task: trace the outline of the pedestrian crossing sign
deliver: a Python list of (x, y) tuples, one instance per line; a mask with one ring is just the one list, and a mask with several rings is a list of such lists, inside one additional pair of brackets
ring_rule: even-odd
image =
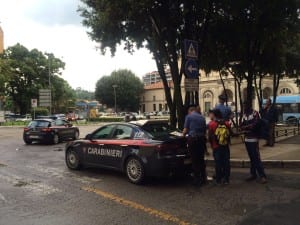
[(198, 59), (198, 43), (197, 41), (189, 40), (185, 39), (184, 41), (185, 49), (185, 58), (188, 59)]

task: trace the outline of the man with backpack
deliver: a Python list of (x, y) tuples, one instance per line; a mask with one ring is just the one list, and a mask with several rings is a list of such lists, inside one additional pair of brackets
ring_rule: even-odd
[(211, 146), (213, 150), (213, 154), (215, 162), (215, 175), (216, 183), (220, 185), (223, 181), (223, 184), (229, 184), (230, 172), (230, 156), (229, 139), (231, 132), (230, 123), (222, 118), (222, 114), (219, 109), (215, 109), (209, 112), (210, 117), (211, 121), (208, 125), (208, 136)]
[(254, 110), (246, 104), (244, 104), (244, 112), (242, 120), (241, 128), (245, 133), (245, 144), (250, 160), (251, 165), (250, 170), (250, 171), (251, 176), (245, 180), (248, 181), (253, 181), (257, 179), (258, 175), (262, 184), (267, 183), (266, 177), (263, 166), (261, 161), (259, 149), (259, 142), (261, 126), (259, 113), (258, 112)]

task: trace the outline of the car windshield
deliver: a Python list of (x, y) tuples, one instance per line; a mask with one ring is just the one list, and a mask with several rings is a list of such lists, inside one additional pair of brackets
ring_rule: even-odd
[(50, 122), (48, 121), (38, 120), (34, 120), (36, 121), (31, 121), (28, 126), (29, 127), (33, 128), (36, 127), (48, 127)]
[(172, 131), (169, 126), (168, 123), (147, 123), (149, 124), (145, 124), (142, 128), (149, 133), (155, 138), (166, 136), (169, 136)]

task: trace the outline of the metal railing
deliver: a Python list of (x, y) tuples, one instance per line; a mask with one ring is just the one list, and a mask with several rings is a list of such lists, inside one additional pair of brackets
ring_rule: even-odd
[(300, 120), (296, 118), (292, 118), (288, 120), (284, 122), (286, 123), (281, 124), (277, 124), (276, 128), (275, 129), (275, 138), (287, 136), (292, 136), (299, 135), (300, 133)]

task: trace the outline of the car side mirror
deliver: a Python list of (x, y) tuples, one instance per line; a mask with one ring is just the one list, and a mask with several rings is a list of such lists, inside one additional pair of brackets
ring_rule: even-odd
[(67, 124), (68, 127), (72, 127), (74, 125), (70, 123)]
[(87, 134), (85, 137), (86, 140), (92, 140), (92, 134)]

